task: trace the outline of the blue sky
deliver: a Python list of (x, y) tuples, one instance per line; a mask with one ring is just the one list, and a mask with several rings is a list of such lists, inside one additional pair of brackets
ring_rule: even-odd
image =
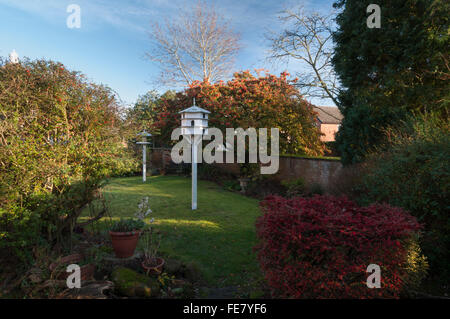
[[(177, 12), (178, 8), (192, 4), (195, 0), (38, 0), (0, 0), (0, 56), (7, 56), (14, 48), (21, 57), (52, 59), (63, 63), (72, 70), (80, 71), (93, 81), (107, 85), (116, 91), (125, 103), (132, 104), (138, 96), (156, 87), (152, 83), (157, 77), (159, 73), (157, 66), (144, 58), (144, 53), (151, 48), (147, 33), (152, 22), (161, 22)], [(264, 68), (276, 74), (286, 69), (292, 73), (300, 71), (298, 65), (291, 63), (287, 65), (272, 65), (265, 61), (268, 44), (264, 37), (268, 30), (276, 30), (279, 26), (277, 15), (279, 11), (301, 5), (308, 9), (329, 12), (332, 8), (332, 0), (222, 0), (214, 2), (218, 10), (226, 19), (230, 19), (232, 28), (241, 34), (243, 47), (237, 58), (235, 70)], [(81, 8), (82, 25), (80, 29), (69, 29), (66, 24), (66, 20), (69, 15), (66, 11), (69, 4), (78, 4)], [(317, 101), (311, 101), (323, 105), (333, 105), (328, 101)], [(159, 91), (166, 90), (160, 87)]]

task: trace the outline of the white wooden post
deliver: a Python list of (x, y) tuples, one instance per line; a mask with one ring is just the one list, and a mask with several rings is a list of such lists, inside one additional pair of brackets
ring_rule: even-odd
[(210, 112), (199, 107), (195, 105), (195, 98), (194, 101), (194, 105), (191, 107), (180, 112), (181, 114), (181, 125), (182, 133), (188, 140), (191, 145), (191, 149), (192, 182), (192, 210), (197, 210), (197, 179), (198, 145), (202, 140), (203, 135), (207, 134), (208, 124), (208, 115)]
[(194, 136), (193, 135), (192, 142), (192, 210), (196, 210), (197, 208), (197, 145), (196, 140), (198, 139)]
[(146, 182), (146, 146), (144, 143), (143, 148), (143, 182)]
[(147, 142), (147, 137), (151, 137), (152, 135), (144, 130), (143, 132), (138, 134), (139, 135), (142, 137), (142, 141), (136, 143), (143, 146), (143, 173), (142, 171), (143, 177), (143, 182), (146, 182), (146, 147), (148, 144), (152, 144), (149, 142)]

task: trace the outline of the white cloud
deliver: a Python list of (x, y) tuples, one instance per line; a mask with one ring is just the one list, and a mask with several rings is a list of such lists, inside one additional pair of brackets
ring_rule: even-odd
[(157, 9), (164, 5), (165, 1), (117, 1), (109, 1), (99, 0), (95, 1), (89, 0), (43, 0), (39, 1), (31, 0), (0, 0), (0, 5), (4, 5), (39, 16), (49, 23), (61, 25), (61, 21), (65, 21), (68, 15), (66, 9), (69, 4), (77, 4), (81, 7), (82, 19), (82, 28), (90, 29), (98, 27), (105, 24), (117, 28), (141, 32), (145, 31), (145, 21), (150, 19), (160, 13)]

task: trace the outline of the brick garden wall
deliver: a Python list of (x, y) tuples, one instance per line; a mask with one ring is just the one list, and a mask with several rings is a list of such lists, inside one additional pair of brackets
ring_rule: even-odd
[[(301, 178), (305, 181), (305, 184), (310, 186), (314, 184), (319, 184), (326, 192), (330, 189), (332, 181), (335, 178), (342, 168), (340, 161), (327, 159), (293, 157), (285, 156), (280, 156), (279, 172), (272, 177), (278, 180), (287, 180)], [(153, 149), (150, 157), (151, 167), (160, 169), (166, 167), (164, 168), (174, 167), (175, 164), (170, 160), (170, 149)], [(222, 164), (214, 164), (219, 167), (238, 176), (239, 174), (239, 167), (237, 163), (224, 163)]]
[(279, 172), (276, 177), (281, 180), (296, 178), (302, 177), (305, 181), (306, 185), (317, 184), (321, 185), (326, 192), (330, 189), (333, 178), (335, 178), (342, 168), (342, 164), (338, 160), (318, 159), (301, 158), (291, 157), (280, 157), (280, 167)]
[[(319, 184), (325, 191), (329, 191), (331, 186), (332, 180), (335, 178), (342, 168), (342, 164), (336, 160), (309, 158), (304, 158), (281, 156), (280, 159), (279, 170), (277, 174), (273, 175), (273, 178), (277, 180), (289, 180), (301, 178), (305, 181), (305, 184), (310, 186), (314, 184)], [(238, 176), (239, 173), (239, 168), (238, 164), (214, 164)]]

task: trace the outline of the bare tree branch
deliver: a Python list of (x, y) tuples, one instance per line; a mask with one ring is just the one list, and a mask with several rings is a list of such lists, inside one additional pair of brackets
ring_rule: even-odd
[(147, 57), (158, 64), (161, 70), (160, 81), (166, 85), (175, 86), (182, 84), (190, 84), (196, 80), (215, 82), (228, 76), (234, 64), (234, 59), (240, 48), (239, 35), (233, 32), (226, 21), (216, 12), (214, 7), (199, 0), (192, 8), (185, 10), (180, 9), (180, 16), (170, 21), (165, 20), (164, 27), (155, 22), (149, 35), (154, 45), (152, 52), (146, 52)]
[(279, 20), (284, 24), (284, 30), (280, 33), (274, 33), (267, 35), (267, 39), (271, 42), (271, 46), (268, 59), (274, 61), (287, 62), (293, 59), (301, 62), (309, 71), (297, 72), (298, 80), (296, 84), (299, 88), (302, 94), (306, 96), (332, 100), (337, 106), (337, 97), (339, 90), (338, 81), (331, 62), (333, 52), (332, 39), (333, 24), (332, 15), (322, 15), (316, 12), (310, 13), (305, 12), (301, 6), (297, 11), (287, 10), (280, 13)]

